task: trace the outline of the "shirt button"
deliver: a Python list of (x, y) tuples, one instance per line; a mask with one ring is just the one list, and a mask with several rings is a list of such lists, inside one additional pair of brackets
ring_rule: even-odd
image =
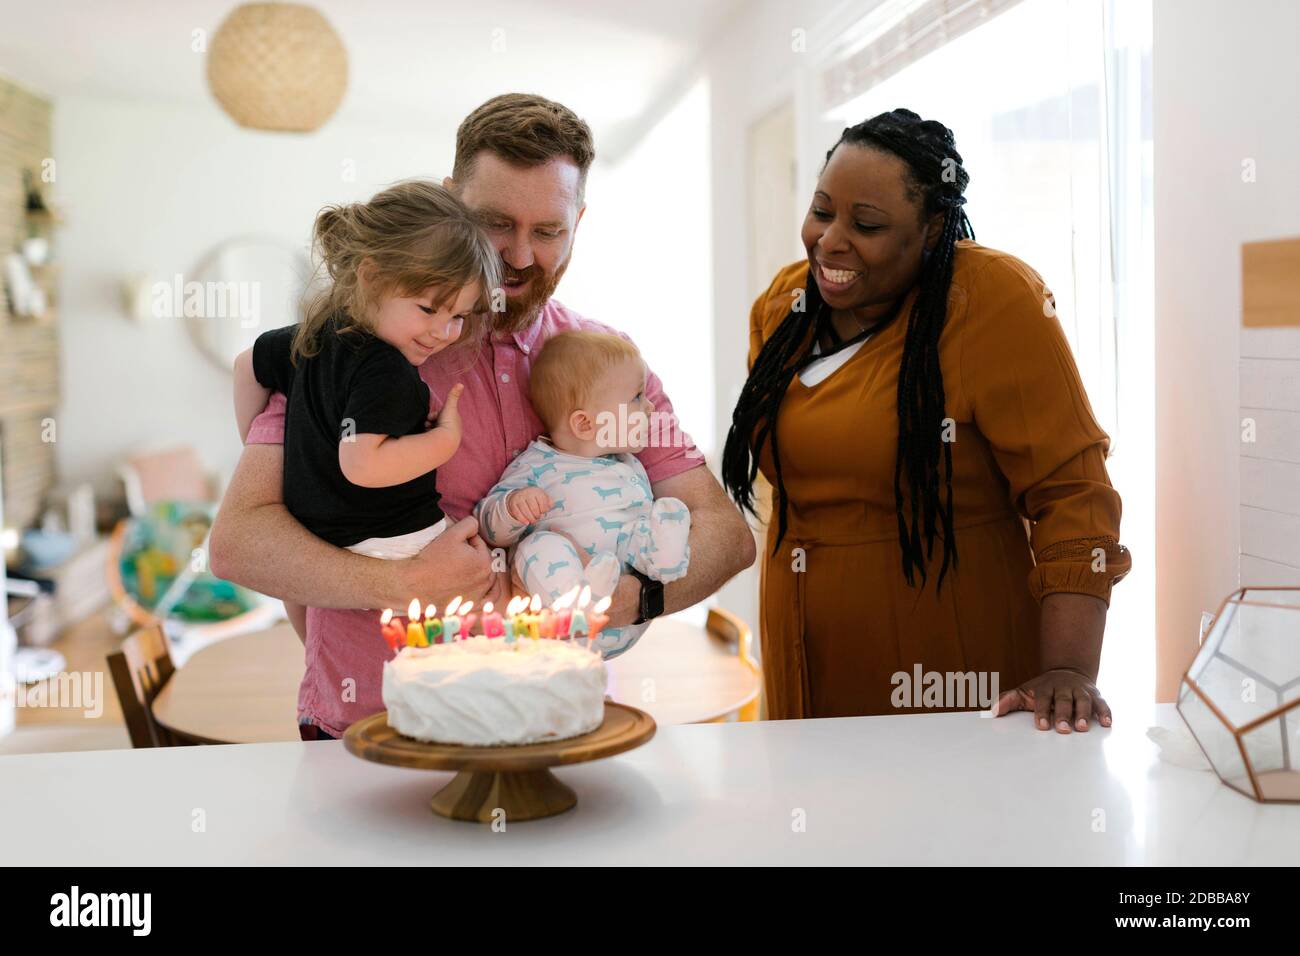
[(509, 383), (510, 377), (508, 373), (503, 373), (501, 376), (501, 381), (504, 383)]

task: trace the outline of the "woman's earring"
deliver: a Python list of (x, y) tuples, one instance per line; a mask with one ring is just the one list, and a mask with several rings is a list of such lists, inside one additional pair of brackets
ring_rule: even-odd
[(928, 247), (923, 247), (923, 255), (922, 253), (923, 266), (928, 263), (929, 259), (931, 258), (932, 250)]

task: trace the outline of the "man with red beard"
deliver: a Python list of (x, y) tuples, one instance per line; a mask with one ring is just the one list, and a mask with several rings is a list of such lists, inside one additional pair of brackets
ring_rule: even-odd
[[(622, 333), (574, 313), (551, 297), (571, 258), (576, 230), (585, 209), (584, 186), (595, 153), (588, 125), (565, 107), (535, 95), (509, 94), (487, 101), (465, 119), (458, 130), (453, 172), (443, 183), (477, 213), (503, 260), (503, 300), (491, 319), (492, 332), (474, 357), (442, 351), (419, 369), (437, 409), (457, 381), (466, 385), (460, 400), (464, 439), (456, 455), (437, 470), (441, 508), (456, 523), (411, 560), (381, 561), (329, 545), (306, 530), (285, 509), (282, 498), (284, 401), (278, 393), (254, 423), (209, 540), (211, 565), (215, 574), (265, 593), (308, 605), (307, 667), (298, 701), (303, 739), (340, 736), (350, 723), (382, 710), (381, 665), (391, 652), (380, 636), (377, 611), (353, 609), (405, 608), (413, 597), (442, 606), (454, 596), (504, 607), (512, 591), (505, 562), (494, 562), (470, 513), (512, 460), (544, 430), (528, 399), (529, 364), (549, 335), (575, 329)], [(639, 455), (655, 496), (680, 498), (691, 511), (690, 568), (687, 577), (664, 586), (625, 572), (613, 596), (607, 655), (622, 652), (617, 628), (698, 603), (755, 560), (754, 536), (704, 464), (703, 456), (676, 423), (658, 377), (650, 372), (645, 386), (660, 425), (655, 443)]]

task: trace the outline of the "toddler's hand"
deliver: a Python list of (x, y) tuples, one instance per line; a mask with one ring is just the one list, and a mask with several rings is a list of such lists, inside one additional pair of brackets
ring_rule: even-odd
[(517, 521), (527, 524), (533, 524), (546, 514), (552, 508), (552, 502), (550, 498), (541, 488), (529, 487), (512, 491), (508, 496), (506, 501), (507, 511)]
[(458, 409), (459, 399), (464, 389), (463, 384), (457, 383), (450, 391), (445, 402), (436, 419), (436, 426), (460, 437), (462, 430), (462, 424)]

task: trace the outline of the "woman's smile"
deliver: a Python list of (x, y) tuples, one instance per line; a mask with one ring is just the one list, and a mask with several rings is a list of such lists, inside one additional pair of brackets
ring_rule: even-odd
[(819, 260), (817, 264), (816, 277), (824, 297), (828, 294), (837, 295), (844, 293), (854, 286), (863, 275), (862, 271), (843, 268), (837, 268)]

